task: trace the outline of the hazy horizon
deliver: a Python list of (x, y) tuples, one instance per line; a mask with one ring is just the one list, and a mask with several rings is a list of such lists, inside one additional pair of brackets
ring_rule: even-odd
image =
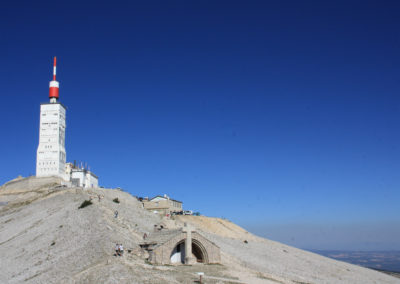
[(377, 224), (373, 225), (365, 223), (363, 224), (337, 224), (333, 225), (319, 224), (288, 224), (250, 225), (243, 225), (247, 230), (259, 236), (284, 243), (301, 249), (310, 250), (319, 250), (356, 251), (400, 251), (400, 238), (396, 238), (400, 235), (400, 223), (386, 224)]

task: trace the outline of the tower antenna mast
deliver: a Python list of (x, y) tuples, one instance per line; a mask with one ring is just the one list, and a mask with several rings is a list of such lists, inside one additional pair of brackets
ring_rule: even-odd
[(49, 93), (50, 103), (55, 103), (58, 101), (59, 95), (59, 83), (60, 82), (56, 81), (56, 57), (54, 57), (53, 70), (53, 79), (54, 80), (50, 81), (49, 88), (50, 86)]
[(53, 81), (56, 81), (56, 57), (54, 57), (53, 70)]

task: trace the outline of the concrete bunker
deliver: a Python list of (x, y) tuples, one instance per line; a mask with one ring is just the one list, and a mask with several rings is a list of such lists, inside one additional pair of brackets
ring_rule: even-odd
[(166, 229), (152, 233), (144, 242), (140, 244), (142, 250), (147, 251), (149, 255), (148, 260), (154, 264), (174, 264), (219, 263), (220, 261), (220, 250), (218, 246), (200, 234), (193, 228), (186, 226), (180, 229), (171, 230)]

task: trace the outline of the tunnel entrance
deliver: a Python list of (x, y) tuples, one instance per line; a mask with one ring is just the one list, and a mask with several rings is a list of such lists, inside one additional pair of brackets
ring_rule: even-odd
[[(186, 241), (182, 240), (175, 246), (170, 255), (170, 262), (173, 264), (180, 264), (178, 263), (184, 264), (185, 262), (185, 258), (186, 254), (185, 249), (185, 242)], [(192, 256), (195, 257), (197, 263), (208, 263), (208, 259), (207, 254), (204, 247), (200, 242), (196, 240), (192, 240)]]
[[(220, 263), (220, 248), (200, 234), (192, 229), (186, 230), (180, 229), (171, 230), (165, 229), (155, 232), (143, 242), (140, 245), (143, 252), (148, 252), (148, 261), (154, 264), (187, 264), (189, 265), (197, 263), (202, 263), (206, 264), (213, 263)], [(186, 246), (186, 240), (190, 245), (191, 255), (187, 255)], [(188, 236), (187, 231), (193, 233)]]
[(192, 253), (198, 263), (202, 263), (206, 262), (204, 260), (204, 255), (200, 247), (194, 243), (192, 243)]

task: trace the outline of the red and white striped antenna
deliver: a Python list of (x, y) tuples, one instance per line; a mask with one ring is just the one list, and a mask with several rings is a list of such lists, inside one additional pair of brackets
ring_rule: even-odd
[(54, 57), (53, 72), (53, 81), (56, 81), (56, 57)]
[(57, 102), (57, 101), (59, 97), (59, 83), (60, 82), (56, 81), (56, 57), (54, 57), (53, 72), (53, 79), (54, 80), (50, 81), (49, 88), (50, 86), (49, 94), (50, 102), (53, 103)]

